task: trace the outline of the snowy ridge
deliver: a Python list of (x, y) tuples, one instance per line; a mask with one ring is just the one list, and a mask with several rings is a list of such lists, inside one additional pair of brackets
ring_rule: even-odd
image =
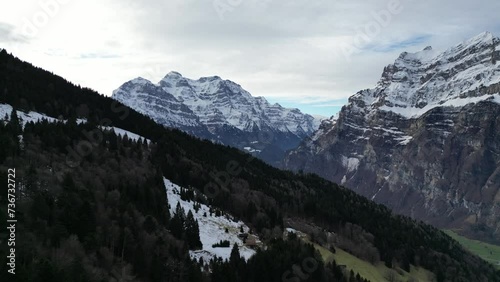
[[(247, 260), (256, 253), (254, 250), (244, 245), (241, 239), (237, 238), (242, 225), (246, 233), (251, 229), (241, 221), (237, 221), (231, 218), (224, 216), (217, 217), (210, 214), (208, 206), (201, 204), (201, 208), (196, 212), (194, 208), (194, 201), (183, 201), (180, 196), (180, 191), (181, 187), (164, 178), (164, 182), (166, 189), (170, 211), (173, 215), (178, 202), (186, 213), (191, 210), (196, 221), (198, 221), (200, 232), (200, 239), (203, 245), (202, 250), (190, 251), (190, 256), (198, 261), (201, 257), (205, 263), (215, 257), (220, 257), (224, 260), (229, 259), (232, 247), (236, 243), (239, 247), (240, 255)], [(230, 242), (230, 248), (213, 248), (212, 245), (218, 243), (222, 240), (226, 240)], [(225, 232), (227, 227), (228, 233)], [(204, 214), (208, 215), (205, 218)]]
[[(27, 123), (32, 122), (37, 123), (35, 122), (41, 121), (45, 119), (49, 122), (64, 122), (64, 120), (59, 120), (55, 118), (46, 115), (31, 111), (27, 113), (18, 110), (17, 112), (16, 110), (17, 115), (21, 121), (23, 129)], [(7, 104), (0, 104), (0, 117), (3, 121), (7, 116), (7, 120), (10, 120), (10, 116), (12, 112), (12, 106)]]
[(188, 107), (183, 104), (170, 94), (165, 92), (161, 87), (143, 78), (136, 78), (124, 84), (118, 89), (113, 92), (113, 98), (122, 103), (136, 110), (141, 113), (149, 116), (158, 123), (171, 127), (195, 127), (203, 127), (198, 118)]
[[(41, 113), (31, 111), (27, 113), (20, 111), (16, 111), (19, 119), (20, 119), (23, 128), (27, 123), (32, 122), (36, 123), (41, 121), (46, 120), (51, 123), (60, 122), (68, 122), (65, 120), (57, 119), (46, 115)], [(144, 137), (126, 130), (116, 127), (106, 126), (108, 127), (101, 127), (102, 129), (109, 130), (113, 130), (118, 135), (123, 137), (123, 136), (127, 135), (129, 139), (136, 141), (140, 139), (145, 140), (150, 144), (150, 140)], [(13, 109), (11, 105), (5, 104), (0, 104), (0, 118), (3, 120), (10, 120), (10, 116)], [(86, 119), (77, 119), (77, 124), (86, 123)], [(7, 117), (7, 119), (4, 118)]]
[(255, 126), (260, 129), (266, 125), (279, 131), (285, 132), (289, 131), (296, 134), (311, 133), (318, 127), (317, 122), (315, 118), (311, 116), (302, 114), (298, 109), (290, 109), (284, 108), (277, 104), (272, 105), (263, 97), (254, 97), (239, 85), (229, 80), (224, 80), (217, 76), (207, 77), (203, 77), (197, 80), (188, 79), (176, 72), (171, 72), (164, 77), (159, 83), (166, 92), (170, 93), (185, 104), (198, 115), (203, 123), (209, 125), (222, 121), (241, 130), (247, 130)]
[(116, 135), (123, 137), (126, 135), (128, 138), (134, 141), (138, 141), (139, 139), (144, 140), (149, 144), (152, 141), (144, 137), (134, 133), (117, 127), (107, 126), (105, 127), (100, 127), (103, 129), (108, 130), (112, 130), (114, 131)]
[(301, 141), (311, 136), (319, 128), (321, 120), (296, 109), (285, 108), (278, 104), (271, 104), (263, 97), (253, 97), (250, 93), (234, 82), (216, 76), (202, 77), (196, 80), (183, 77), (179, 72), (170, 72), (156, 84), (143, 78), (136, 78), (125, 83), (113, 92), (112, 98), (149, 117), (159, 124), (164, 126), (181, 130), (191, 135), (217, 143), (234, 147), (247, 152), (274, 166), (280, 166), (283, 157), (287, 151), (297, 147)]
[(156, 84), (142, 78), (136, 78), (124, 84), (113, 92), (113, 98), (141, 112), (149, 115), (156, 121), (163, 120), (162, 124), (178, 128), (184, 126), (206, 126), (210, 132), (214, 132), (214, 127), (231, 126), (244, 131), (252, 131), (270, 128), (280, 132), (290, 132), (301, 137), (311, 134), (319, 127), (320, 120), (294, 109), (283, 108), (278, 104), (270, 104), (264, 97), (254, 97), (239, 85), (229, 80), (224, 80), (217, 76), (203, 77), (196, 80), (186, 78), (177, 72), (170, 72), (160, 81)]
[(487, 31), (475, 37), (461, 43), (439, 54), (430, 47), (416, 53), (402, 53), (395, 63), (385, 67), (382, 77), (375, 88), (361, 91), (350, 98), (349, 104), (368, 114), (378, 110), (393, 112), (405, 118), (417, 118), (432, 109), (438, 107), (461, 107), (471, 103), (475, 103), (486, 100), (499, 103), (498, 91), (493, 90), (483, 91), (487, 87), (500, 83), (500, 58), (497, 44), (500, 40)]

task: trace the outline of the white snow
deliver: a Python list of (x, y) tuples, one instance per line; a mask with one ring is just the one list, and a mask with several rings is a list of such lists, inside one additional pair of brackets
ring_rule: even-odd
[[(243, 245), (242, 240), (238, 238), (241, 226), (243, 226), (244, 231), (248, 232), (250, 228), (243, 222), (234, 219), (229, 216), (224, 216), (216, 217), (213, 213), (210, 217), (209, 207), (201, 203), (201, 207), (196, 213), (194, 209), (194, 202), (183, 201), (180, 197), (179, 192), (181, 187), (164, 178), (164, 181), (167, 192), (168, 201), (170, 208), (171, 214), (173, 214), (178, 202), (187, 214), (190, 209), (193, 213), (194, 217), (198, 222), (200, 231), (200, 239), (203, 245), (202, 250), (190, 251), (190, 256), (195, 259), (203, 258), (205, 263), (215, 256), (225, 259), (229, 259), (231, 250), (234, 244), (237, 243), (239, 247), (239, 251), (241, 256), (248, 260), (252, 256), (256, 253), (253, 249)], [(212, 245), (220, 242), (222, 240), (226, 240), (230, 242), (230, 248), (213, 248)], [(228, 233), (224, 232), (227, 227)], [(206, 217), (202, 216), (206, 213)]]
[(155, 84), (142, 78), (137, 78), (126, 83), (113, 92), (113, 98), (151, 117), (156, 121), (164, 125), (173, 127), (192, 126), (207, 126), (210, 131), (217, 126), (232, 126), (241, 130), (253, 132), (255, 128), (270, 128), (282, 132), (290, 132), (302, 138), (311, 134), (319, 127), (321, 120), (310, 115), (304, 114), (297, 109), (284, 108), (278, 104), (271, 104), (263, 97), (254, 97), (239, 85), (231, 81), (222, 79), (216, 76), (200, 78), (196, 80), (183, 77), (180, 73), (170, 71), (160, 82)]
[(346, 175), (344, 175), (341, 181), (341, 185), (344, 185), (347, 181)]
[[(44, 119), (48, 121), (49, 122), (56, 122), (61, 121), (63, 122), (65, 120), (59, 120), (55, 118), (46, 115), (31, 111), (27, 113), (22, 111), (16, 110), (17, 114), (22, 123), (22, 125), (23, 129), (25, 125), (29, 122), (35, 122), (35, 123)], [(7, 104), (0, 104), (0, 118), (3, 119), (6, 115), (8, 118), (8, 120), (10, 120), (10, 116), (12, 112), (12, 106)]]
[(373, 201), (381, 190), (383, 188), (379, 188), (377, 192), (372, 196), (371, 200)]
[(360, 160), (356, 158), (348, 158), (344, 156), (342, 156), (342, 165), (346, 168), (348, 173), (353, 171), (357, 170), (358, 166), (359, 166)]
[(114, 130), (115, 134), (116, 134), (123, 137), (123, 136), (127, 135), (128, 138), (134, 140), (132, 141), (137, 141), (140, 139), (144, 140), (145, 139), (148, 144), (151, 142), (150, 140), (144, 137), (129, 131), (116, 127), (107, 126), (105, 127), (101, 127), (102, 129), (109, 130)]
[(408, 145), (411, 141), (413, 138), (412, 136), (408, 136), (406, 135), (404, 136), (393, 138), (397, 141), (401, 141), (397, 144), (402, 145)]
[(475, 104), (482, 101), (487, 101), (494, 102), (500, 104), (500, 94), (494, 94), (492, 95), (485, 95), (477, 97), (455, 98), (428, 105), (422, 108), (410, 107), (402, 108), (404, 107), (393, 107), (383, 106), (378, 109), (385, 111), (391, 111), (400, 115), (406, 118), (417, 118), (432, 109), (438, 107), (453, 107), (457, 108), (462, 107), (469, 104)]
[[(350, 104), (353, 111), (363, 111), (369, 117), (377, 111), (393, 112), (407, 119), (417, 118), (436, 107), (462, 107), (468, 104), (484, 101), (490, 101), (500, 104), (500, 93), (480, 94), (479, 89), (500, 83), (500, 62), (492, 63), (492, 45), (494, 37), (491, 33), (484, 32), (441, 53), (428, 48), (416, 53), (402, 53), (398, 59), (393, 64), (388, 66), (384, 75), (380, 80), (375, 88), (361, 91), (352, 96)], [(366, 106), (358, 108), (356, 104), (361, 99)]]
[[(35, 123), (39, 121), (46, 120), (49, 122), (67, 122), (67, 120), (62, 120), (58, 119), (36, 112), (31, 111), (27, 113), (18, 110), (17, 114), (22, 123), (22, 128), (29, 122), (33, 122)], [(110, 130), (113, 129), (117, 135), (125, 136), (125, 133), (132, 140), (136, 141), (140, 138), (145, 139), (149, 144), (150, 140), (129, 131), (120, 128), (107, 126), (108, 127), (100, 127), (106, 130)], [(0, 104), (0, 119), (4, 120), (6, 115), (10, 121), (10, 117), (12, 110), (12, 106), (7, 104)], [(85, 119), (77, 119), (76, 122), (78, 124), (85, 123), (88, 121)]]
[(260, 153), (261, 151), (262, 150), (255, 149), (251, 147), (244, 147), (244, 150), (249, 151), (247, 152), (253, 153), (255, 152)]

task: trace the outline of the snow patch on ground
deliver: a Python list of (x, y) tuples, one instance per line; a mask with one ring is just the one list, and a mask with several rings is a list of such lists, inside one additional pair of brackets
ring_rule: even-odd
[[(17, 110), (17, 114), (22, 123), (23, 128), (28, 122), (32, 122), (36, 123), (40, 121), (45, 120), (52, 123), (59, 122), (67, 122), (67, 120), (58, 119), (53, 117), (51, 117), (41, 113), (31, 111), (27, 113), (22, 111)], [(120, 128), (108, 126), (106, 127), (100, 127), (106, 130), (110, 130), (113, 129), (117, 135), (123, 136), (126, 134), (131, 140), (137, 141), (139, 138), (146, 139), (149, 144), (150, 140), (129, 131)], [(4, 121), (6, 116), (8, 121), (10, 120), (10, 116), (13, 109), (11, 105), (5, 104), (0, 104), (0, 119)], [(77, 119), (76, 122), (78, 124), (85, 123), (88, 121), (85, 119)]]
[(251, 147), (244, 147), (244, 150), (249, 151), (247, 152), (253, 153), (255, 152), (260, 153), (261, 151), (262, 150), (255, 149)]
[(342, 156), (342, 165), (346, 168), (348, 173), (353, 171), (357, 170), (360, 161), (356, 158), (348, 158), (344, 156)]
[[(27, 113), (22, 111), (17, 110), (19, 111), (16, 111), (18, 116), (22, 123), (23, 128), (29, 122), (33, 122), (35, 123), (44, 119), (48, 121), (49, 122), (54, 122), (63, 121), (46, 115), (31, 111)], [(7, 116), (7, 119), (10, 120), (10, 116), (13, 109), (11, 105), (5, 104), (0, 104), (0, 118), (3, 119)]]
[(347, 181), (346, 175), (344, 175), (341, 181), (341, 185), (344, 185)]
[(381, 190), (383, 188), (379, 188), (377, 192), (372, 196), (371, 200), (373, 201)]
[(128, 138), (133, 140), (134, 141), (138, 141), (139, 139), (146, 140), (148, 144), (151, 142), (150, 140), (144, 137), (134, 133), (120, 128), (108, 126), (104, 127), (100, 127), (103, 129), (108, 130), (114, 130), (115, 134), (116, 134), (123, 137), (123, 136), (127, 135)]
[[(199, 260), (200, 256), (205, 263), (215, 256), (224, 259), (229, 259), (232, 248), (235, 242), (239, 247), (240, 255), (247, 260), (256, 253), (256, 251), (244, 245), (241, 239), (237, 238), (240, 233), (240, 228), (242, 225), (245, 233), (251, 229), (241, 221), (237, 221), (229, 216), (224, 216), (216, 217), (213, 213), (210, 217), (209, 207), (201, 203), (201, 208), (196, 212), (194, 208), (194, 201), (187, 202), (182, 200), (179, 193), (181, 187), (164, 178), (165, 185), (171, 214), (173, 214), (178, 202), (187, 214), (190, 209), (193, 213), (194, 218), (198, 221), (200, 232), (200, 239), (203, 245), (202, 250), (190, 251), (190, 256), (194, 259)], [(230, 248), (214, 248), (211, 246), (222, 240), (226, 240), (230, 242)], [(227, 227), (228, 233), (225, 232)], [(205, 212), (207, 216), (204, 216)]]
[(412, 136), (405, 136), (407, 135), (395, 138), (396, 141), (401, 141), (397, 144), (405, 146), (409, 144), (413, 138)]

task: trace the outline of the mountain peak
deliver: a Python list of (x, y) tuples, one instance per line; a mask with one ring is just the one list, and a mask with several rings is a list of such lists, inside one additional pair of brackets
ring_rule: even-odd
[(171, 72), (167, 73), (163, 80), (177, 80), (181, 78), (183, 78), (182, 74), (178, 73), (180, 72), (173, 71), (169, 71)]
[(215, 76), (201, 77), (199, 79), (200, 82), (213, 81), (218, 80), (222, 80), (221, 77), (214, 75)]
[(467, 40), (466, 40), (457, 46), (464, 46), (468, 47), (475, 46), (480, 45), (478, 46), (485, 45), (490, 45), (492, 44), (495, 37), (491, 32), (485, 31)]
[(134, 83), (135, 84), (147, 84), (151, 83), (151, 81), (142, 77), (138, 77), (136, 78), (131, 80), (130, 82)]
[[(350, 101), (370, 112), (380, 110), (393, 112), (407, 118), (415, 118), (422, 115), (434, 107), (467, 105), (473, 97), (475, 102), (491, 99), (493, 93), (477, 92), (482, 87), (490, 87), (500, 83), (499, 65), (495, 63), (498, 52), (492, 49), (497, 39), (489, 32), (484, 32), (449, 48), (443, 52), (438, 52), (429, 47), (421, 51), (414, 53), (403, 52), (394, 63), (385, 67), (380, 80), (375, 88), (367, 91), (362, 91), (351, 97)], [(362, 101), (358, 101), (360, 97)]]
[(486, 40), (491, 40), (494, 36), (491, 32), (487, 31), (485, 31), (475, 36), (470, 39), (469, 40), (469, 41)]

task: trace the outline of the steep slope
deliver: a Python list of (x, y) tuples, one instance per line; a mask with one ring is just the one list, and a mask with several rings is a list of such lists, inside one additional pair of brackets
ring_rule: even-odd
[(203, 77), (197, 80), (188, 79), (176, 72), (170, 72), (157, 84), (141, 78), (129, 81), (113, 92), (113, 98), (150, 117), (160, 124), (170, 127), (177, 128), (198, 137), (208, 139), (245, 150), (274, 165), (278, 165), (285, 151), (296, 147), (302, 139), (307, 137), (319, 127), (319, 121), (312, 116), (302, 113), (297, 109), (286, 109), (277, 104), (271, 105), (264, 97), (253, 97), (239, 85), (229, 80), (224, 80), (219, 77)]
[(385, 67), (381, 78), (375, 88), (361, 91), (350, 97), (348, 104), (343, 107), (337, 119), (325, 121), (314, 135), (286, 157), (285, 166), (290, 169), (314, 172), (328, 179), (341, 183), (362, 194), (399, 212), (444, 227), (466, 228), (466, 232), (475, 231), (476, 235), (488, 239), (500, 241), (500, 143), (500, 72), (499, 51), (495, 48), (500, 40), (486, 32), (457, 45), (440, 54), (428, 47), (417, 53), (402, 53), (395, 63)]
[[(241, 228), (247, 233), (250, 229), (244, 222), (236, 220), (229, 215), (221, 215), (217, 216), (210, 206), (183, 198), (180, 193), (181, 189), (186, 189), (173, 183), (169, 179), (164, 179), (170, 211), (174, 215), (177, 204), (181, 206), (186, 213), (191, 211), (195, 219), (199, 222), (200, 238), (202, 245), (202, 249), (190, 251), (190, 256), (197, 261), (202, 259), (205, 265), (212, 259), (220, 257), (224, 260), (229, 260), (232, 246), (237, 243), (240, 254), (246, 261), (255, 254), (254, 250), (244, 244), (241, 238), (238, 237)], [(229, 246), (224, 248), (220, 247), (213, 247), (213, 245), (226, 240), (229, 242)], [(198, 208), (195, 204), (199, 204)]]

